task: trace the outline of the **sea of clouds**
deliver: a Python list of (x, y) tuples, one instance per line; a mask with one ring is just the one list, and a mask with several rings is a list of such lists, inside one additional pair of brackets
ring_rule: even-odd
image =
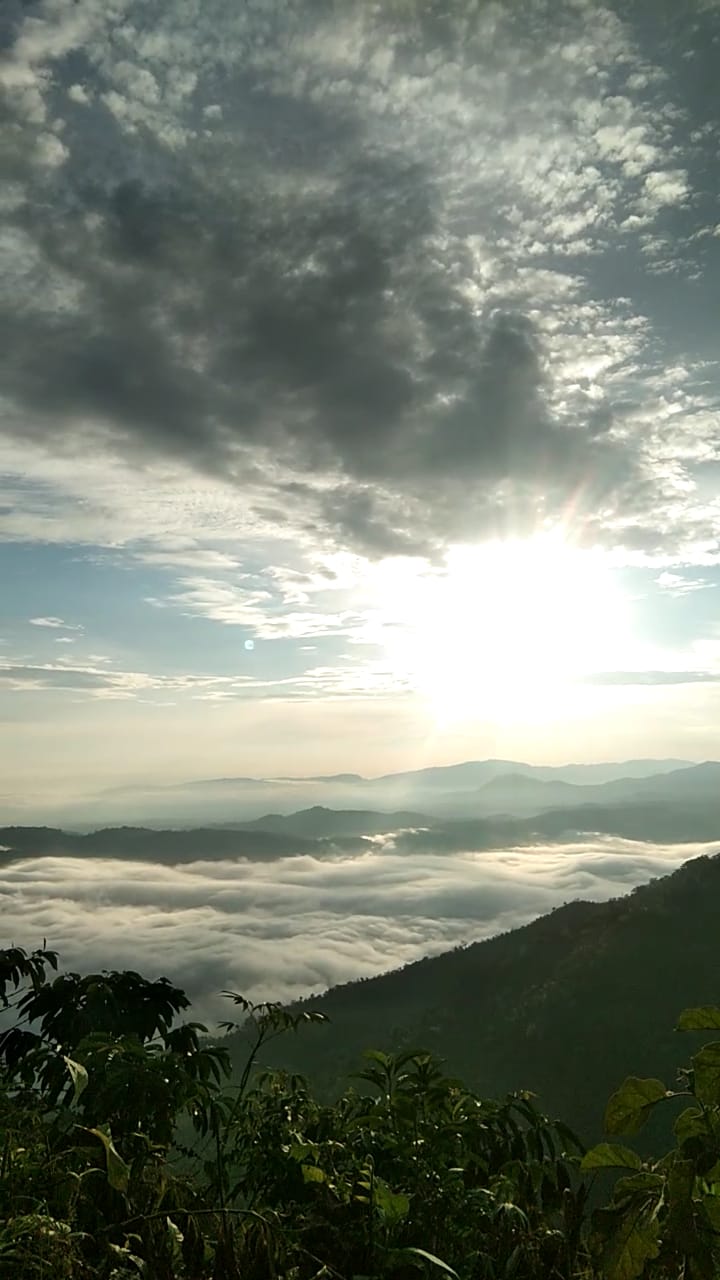
[(101, 968), (133, 968), (152, 978), (167, 975), (191, 994), (195, 1013), (212, 1022), (229, 1012), (219, 993), (228, 988), (254, 998), (289, 1000), (359, 977), (374, 975), (431, 954), (509, 930), (574, 899), (603, 900), (629, 892), (632, 887), (672, 871), (693, 856), (716, 852), (716, 846), (695, 844), (658, 845), (594, 835), (571, 842), (477, 852), (403, 852), (392, 837), (374, 838), (361, 853), (284, 857), (267, 863), (248, 860), (200, 860), (180, 866), (61, 856), (18, 859), (0, 867), (0, 915), (4, 945), (38, 946), (43, 939), (60, 953), (61, 967), (83, 972)]

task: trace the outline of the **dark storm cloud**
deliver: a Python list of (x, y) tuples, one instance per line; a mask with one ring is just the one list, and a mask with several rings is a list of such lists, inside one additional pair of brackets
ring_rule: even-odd
[[(246, 59), (232, 70), (199, 39), (196, 63), (205, 97), (218, 96), (201, 112), (197, 72), (171, 66), (180, 53), (155, 42), (153, 56), (121, 58), (95, 38), (99, 23), (46, 58), (53, 75), (44, 102), (64, 111), (65, 127), (48, 142), (39, 105), (24, 81), (11, 138), (16, 191), (6, 216), (21, 269), (17, 290), (8, 291), (0, 318), (5, 352), (4, 391), (14, 406), (6, 421), (19, 434), (71, 452), (94, 440), (137, 461), (172, 455), (245, 486), (293, 472), (309, 516), (373, 554), (423, 548), (439, 536), (484, 524), (499, 513), (531, 522), (583, 487), (587, 503), (610, 507), (641, 481), (638, 451), (605, 407), (558, 408), (553, 370), (532, 289), (520, 300), (496, 281), (492, 289), (479, 283), (469, 233), (498, 237), (513, 215), (512, 181), (441, 168), (443, 103), (426, 145), (402, 126), (407, 77), (445, 94), (454, 63), (469, 76), (472, 59), (463, 60), (461, 19), (434, 6), (377, 21), (373, 57), (392, 37), (396, 72), (381, 85), (344, 50), (328, 53), (322, 42), (340, 41), (338, 15), (273, 6), (266, 23), (245, 19)], [(507, 13), (498, 21), (504, 41), (510, 27), (520, 55), (552, 47), (551, 28), (532, 22), (525, 36)], [(179, 140), (160, 111), (176, 94)], [(274, 39), (285, 61), (268, 69), (267, 43)], [(18, 59), (28, 37), (16, 11)], [(383, 125), (383, 109), (399, 113), (393, 131)], [(458, 123), (451, 111), (446, 125), (457, 148)], [(45, 150), (23, 150), (24, 131)]]
[[(261, 192), (222, 209), (213, 190), (157, 190), (135, 179), (106, 192), (75, 192), (75, 207), (34, 229), (47, 262), (81, 286), (83, 301), (78, 310), (38, 311), (7, 317), (9, 384), (44, 437), (61, 421), (98, 420), (128, 447), (178, 453), (221, 473), (238, 467), (238, 447), (259, 445), (304, 470), (317, 465), (357, 481), (418, 482), (428, 474), (495, 479), (521, 472), (557, 472), (567, 451), (593, 447), (587, 435), (555, 425), (545, 404), (541, 356), (528, 320), (499, 311), (477, 317), (442, 263), (432, 261), (432, 196), (419, 170), (404, 171), (400, 157), (371, 165), (351, 155), (346, 173), (327, 198), (299, 193), (276, 202)], [(78, 225), (81, 208), (101, 218), (101, 230), (90, 234)], [(195, 369), (187, 358), (194, 345), (204, 348)]]

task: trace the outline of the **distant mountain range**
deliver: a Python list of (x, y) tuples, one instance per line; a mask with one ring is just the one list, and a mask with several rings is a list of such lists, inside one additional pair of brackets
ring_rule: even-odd
[(412, 811), (384, 812), (369, 810), (337, 810), (322, 806), (315, 806), (287, 815), (270, 813), (250, 822), (239, 824), (235, 823), (223, 824), (224, 829), (273, 832), (289, 835), (301, 835), (318, 839), (345, 835), (364, 836), (433, 825), (434, 820), (426, 814)]
[(121, 826), (86, 833), (69, 832), (49, 827), (11, 827), (0, 829), (0, 864), (31, 856), (61, 856), (105, 858), (176, 865), (212, 859), (250, 858), (259, 861), (313, 852), (317, 845), (317, 841), (260, 830), (213, 829), (162, 830)]
[(481, 786), (475, 797), (481, 806), (517, 812), (539, 812), (552, 806), (575, 807), (587, 804), (611, 805), (655, 797), (667, 803), (713, 795), (718, 796), (720, 813), (720, 763), (707, 762), (693, 766), (687, 766), (648, 776), (630, 775), (591, 784), (572, 783), (559, 778), (543, 779), (534, 774), (515, 773), (499, 776)]
[[(257, 822), (284, 818), (298, 811), (320, 807), (337, 810), (408, 811), (443, 818), (470, 818), (502, 813), (513, 816), (529, 815), (552, 807), (611, 802), (658, 793), (666, 784), (680, 794), (683, 788), (695, 786), (698, 793), (720, 778), (720, 764), (699, 765), (679, 760), (636, 760), (614, 763), (537, 766), (521, 762), (492, 759), (433, 767), (369, 778), (354, 774), (289, 778), (224, 777), (156, 787), (114, 789), (97, 796), (82, 810), (53, 818), (53, 825), (101, 825), (130, 821), (136, 825), (182, 826)], [(695, 783), (679, 778), (694, 772)], [(617, 787), (616, 791), (601, 792), (603, 787)]]
[(274, 1048), (270, 1061), (309, 1074), (320, 1088), (331, 1093), (340, 1080), (357, 1069), (364, 1049), (426, 1048), (446, 1060), (449, 1069), (490, 1097), (518, 1087), (537, 1091), (543, 1109), (568, 1120), (590, 1139), (599, 1135), (605, 1099), (627, 1074), (658, 1076), (672, 1084), (677, 1067), (688, 1061), (697, 1040), (674, 1031), (679, 1011), (691, 1005), (720, 1004), (720, 856), (694, 858), (675, 873), (634, 890), (630, 895), (603, 903), (572, 902), (520, 929), (412, 964), (382, 976), (337, 987), (298, 1006), (323, 1011), (332, 1021)]
[[(64, 854), (161, 862), (171, 864), (212, 859), (244, 858), (259, 861), (312, 853), (319, 857), (361, 851), (375, 836), (391, 835), (395, 847), (409, 853), (476, 851), (570, 839), (581, 834), (597, 833), (659, 843), (720, 841), (720, 764), (710, 762), (649, 776), (626, 777), (585, 785), (516, 772), (498, 776), (463, 791), (424, 787), (424, 798), (433, 809), (336, 808), (316, 805), (289, 813), (269, 812), (249, 820), (216, 821), (209, 825), (184, 827), (180, 815), (170, 829), (122, 825), (81, 833), (54, 828), (13, 826), (0, 829), (0, 859), (6, 862), (20, 857)], [(450, 782), (457, 782), (457, 775), (450, 769)]]
[(647, 759), (610, 763), (571, 764), (559, 766), (544, 766), (499, 759), (480, 760), (445, 766), (434, 766), (413, 771), (384, 775), (374, 780), (358, 779), (363, 782), (373, 781), (379, 785), (395, 786), (408, 783), (431, 787), (450, 788), (478, 786), (502, 777), (521, 775), (542, 780), (556, 780), (569, 783), (586, 784), (604, 783), (621, 778), (643, 778), (691, 766), (692, 762), (672, 759), (655, 760)]
[[(590, 1137), (597, 1133), (604, 1099), (626, 1073), (672, 1076), (673, 1066), (689, 1057), (689, 1045), (671, 1030), (683, 1005), (720, 1002), (720, 856), (695, 858), (676, 873), (608, 903), (573, 902), (521, 929), (415, 964), (384, 976), (336, 988), (312, 1002), (333, 1017), (330, 1028), (316, 1028), (283, 1048), (285, 1065), (308, 1071), (328, 1090), (345, 1071), (356, 1069), (362, 1048), (419, 1044), (447, 1058), (450, 1068), (488, 1094), (522, 1086), (539, 1092), (543, 1107), (566, 1117)], [(6, 826), (0, 830), (0, 862), (51, 855), (153, 862), (170, 865), (213, 859), (271, 860), (303, 854), (323, 858), (374, 848), (380, 859), (386, 845), (408, 855), (408, 878), (413, 874), (412, 855), (486, 851), (561, 842), (590, 832), (660, 843), (720, 842), (720, 763), (662, 761), (553, 768), (498, 761), (479, 761), (372, 779), (343, 775), (328, 779), (271, 780), (223, 779), (151, 793), (159, 812), (174, 813), (167, 830), (148, 825), (104, 827), (84, 833), (52, 827)], [(196, 811), (203, 812), (202, 825), (190, 826)], [(125, 814), (131, 797), (122, 792)]]

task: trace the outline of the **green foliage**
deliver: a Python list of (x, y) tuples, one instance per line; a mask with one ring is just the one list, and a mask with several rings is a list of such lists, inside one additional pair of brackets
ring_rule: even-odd
[(173, 1024), (189, 1002), (168, 980), (149, 982), (136, 973), (68, 974), (45, 981), (37, 959), (14, 952), (4, 967), (20, 1021), (0, 1042), (2, 1116), (5, 1140), (0, 1181), (0, 1272), (22, 1279), (48, 1274), (108, 1280), (133, 1275), (169, 1280), (273, 1276), (287, 1280), (325, 1276), (409, 1278), (430, 1274), (482, 1277), (572, 1276), (582, 1255), (581, 1232), (585, 1193), (574, 1171), (579, 1149), (568, 1131), (550, 1124), (537, 1110), (530, 1095), (514, 1094), (499, 1103), (480, 1099), (444, 1074), (438, 1061), (419, 1050), (393, 1055), (369, 1052), (353, 1086), (333, 1106), (318, 1103), (301, 1077), (259, 1068), (260, 1055), (279, 1037), (326, 1019), (312, 1011), (293, 1012), (273, 1003), (253, 1004), (237, 993), (225, 993), (241, 1013), (247, 1056), (235, 1082), (228, 1082), (226, 1050), (202, 1038), (206, 1029), (194, 1023)]
[(642, 1079), (635, 1077), (628, 1077), (619, 1090), (614, 1093), (607, 1104), (604, 1125), (606, 1132), (613, 1134), (635, 1134), (643, 1127), (656, 1104), (666, 1096), (665, 1086), (658, 1079)]
[[(710, 1280), (720, 1274), (720, 1043), (700, 1046), (673, 1090), (654, 1078), (631, 1077), (612, 1095), (605, 1114), (609, 1134), (637, 1133), (657, 1107), (673, 1107), (674, 1148), (654, 1159), (607, 1140), (586, 1151), (566, 1126), (547, 1120), (527, 1091), (496, 1100), (480, 1097), (445, 1073), (439, 1060), (423, 1050), (368, 1051), (350, 1087), (332, 1103), (317, 1100), (303, 1077), (260, 1065), (271, 1044), (326, 1018), (225, 993), (239, 1011), (246, 1059), (231, 1080), (226, 1046), (210, 1042), (202, 1025), (175, 1021), (189, 1007), (186, 995), (167, 981), (149, 982), (136, 973), (46, 976), (54, 953), (13, 950), (0, 953), (0, 993), (19, 1020), (0, 1039), (0, 1280), (266, 1280), (408, 1280), (447, 1276), (460, 1280), (641, 1280)], [(707, 1006), (682, 1013), (678, 1027), (693, 1032), (718, 1029), (717, 1009)], [(611, 1200), (602, 1206), (598, 1188), (615, 1177)]]
[(10, 986), (15, 993), (24, 981), (30, 981), (33, 991), (38, 991), (45, 982), (45, 971), (48, 966), (57, 970), (57, 953), (47, 949), (44, 941), (43, 947), (28, 954), (24, 949), (13, 947), (0, 951), (0, 1003), (7, 1009), (11, 1002), (7, 993)]
[(704, 1006), (695, 1008), (686, 1009), (680, 1016), (677, 1026), (677, 1030), (693, 1031), (716, 1030), (720, 1030), (720, 1008), (713, 1006)]
[[(675, 1147), (660, 1158), (644, 1161), (629, 1150), (604, 1143), (587, 1152), (581, 1164), (583, 1171), (623, 1166), (635, 1171), (617, 1180), (611, 1204), (594, 1213), (594, 1249), (608, 1280), (634, 1280), (638, 1277), (681, 1277), (685, 1280), (712, 1280), (720, 1271), (720, 1041), (701, 1047), (691, 1060), (691, 1066), (679, 1073), (678, 1089), (668, 1089), (658, 1080), (629, 1078), (611, 1098), (606, 1113), (606, 1128), (613, 1133), (637, 1133), (657, 1105), (687, 1103), (673, 1121)], [(707, 1006), (685, 1010), (678, 1020), (679, 1031), (717, 1030), (720, 1026), (720, 1009)]]
[(601, 1169), (618, 1169), (623, 1168), (637, 1171), (642, 1169), (642, 1161), (640, 1156), (635, 1152), (625, 1147), (614, 1144), (602, 1143), (597, 1145), (587, 1152), (582, 1159), (580, 1167), (583, 1172)]
[[(274, 1062), (307, 1076), (326, 1097), (336, 1096), (367, 1045), (397, 1052), (418, 1044), (447, 1061), (449, 1071), (483, 1096), (502, 1096), (511, 1089), (528, 1088), (538, 1094), (546, 1111), (560, 1116), (591, 1144), (601, 1137), (604, 1105), (614, 1088), (628, 1075), (672, 1080), (678, 1059), (676, 1017), (684, 1007), (720, 1004), (717, 979), (720, 968), (720, 857), (694, 858), (679, 870), (611, 902), (571, 902), (522, 928), (410, 964), (403, 969), (336, 988), (301, 1006), (325, 1011), (333, 1021), (324, 1034), (291, 1037), (279, 1046)], [(659, 1140), (669, 1140), (669, 1122), (660, 1138), (666, 1108), (660, 1107), (640, 1140), (647, 1154)], [(717, 809), (708, 840), (717, 834)], [(711, 1026), (706, 1039), (720, 1038)]]

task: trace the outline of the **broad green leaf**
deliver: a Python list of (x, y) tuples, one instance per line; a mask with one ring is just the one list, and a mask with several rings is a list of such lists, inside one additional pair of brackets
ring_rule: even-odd
[(665, 1180), (659, 1173), (647, 1171), (641, 1171), (619, 1178), (616, 1183), (613, 1192), (614, 1201), (618, 1203), (630, 1196), (635, 1197), (638, 1192), (661, 1192), (665, 1185)]
[(313, 1165), (301, 1165), (303, 1178), (306, 1183), (325, 1183), (327, 1179), (325, 1172), (317, 1166)]
[(382, 1179), (375, 1179), (373, 1187), (373, 1194), (375, 1206), (388, 1224), (395, 1224), (406, 1218), (409, 1212), (410, 1204), (408, 1196), (403, 1193), (394, 1193)]
[(714, 1006), (700, 1006), (684, 1010), (678, 1019), (677, 1030), (685, 1031), (706, 1030), (720, 1030), (720, 1007)]
[(707, 1105), (713, 1106), (720, 1103), (720, 1042), (714, 1042), (704, 1046), (692, 1059), (692, 1063), (694, 1074), (694, 1091), (699, 1101)]
[(623, 1146), (609, 1143), (600, 1143), (588, 1151), (580, 1162), (581, 1171), (587, 1171), (604, 1168), (623, 1168), (639, 1171), (642, 1167), (642, 1161), (639, 1155), (633, 1151)]
[(605, 1280), (636, 1280), (644, 1274), (646, 1264), (658, 1255), (660, 1246), (660, 1228), (656, 1217), (648, 1209), (639, 1213), (636, 1207), (632, 1206), (620, 1218), (607, 1236), (603, 1253), (603, 1264), (602, 1275)]
[(402, 1252), (415, 1256), (420, 1257), (448, 1275), (453, 1276), (455, 1280), (459, 1280), (457, 1272), (446, 1263), (431, 1253), (421, 1248), (413, 1247), (408, 1247)]
[(76, 1103), (88, 1084), (88, 1074), (85, 1067), (68, 1057), (63, 1055), (63, 1059), (69, 1072), (73, 1086), (73, 1094), (72, 1103)]
[(579, 1137), (566, 1125), (560, 1121), (555, 1121), (554, 1127), (558, 1135), (563, 1141), (567, 1149), (582, 1153), (584, 1150), (584, 1145)]
[(677, 1118), (672, 1129), (680, 1146), (689, 1139), (700, 1137), (708, 1138), (708, 1125), (703, 1111), (699, 1108), (690, 1106), (686, 1108)]
[(317, 1144), (306, 1142), (296, 1142), (290, 1146), (287, 1153), (291, 1159), (300, 1162), (306, 1159), (308, 1155), (315, 1155), (317, 1152)]
[(652, 1078), (646, 1079), (635, 1077), (628, 1077), (620, 1087), (611, 1097), (607, 1105), (604, 1121), (605, 1131), (612, 1134), (634, 1134), (640, 1130), (648, 1118), (655, 1104), (667, 1096), (667, 1090), (660, 1080)]
[(128, 1166), (116, 1150), (110, 1133), (98, 1128), (92, 1128), (85, 1130), (98, 1138), (102, 1143), (105, 1150), (107, 1175), (109, 1185), (120, 1192), (124, 1192), (128, 1189), (130, 1171)]
[(378, 1050), (365, 1050), (362, 1056), (369, 1061), (374, 1061), (385, 1067), (389, 1065), (390, 1059), (386, 1054)]

